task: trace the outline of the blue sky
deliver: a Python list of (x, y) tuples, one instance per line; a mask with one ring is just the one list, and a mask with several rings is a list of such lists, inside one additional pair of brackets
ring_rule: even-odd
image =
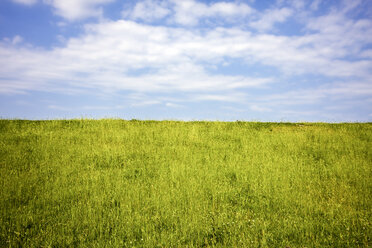
[(0, 117), (35, 119), (117, 117), (127, 119), (226, 120), (285, 121), (363, 122), (372, 120), (372, 0), (274, 0), (270, 1), (252, 0), (241, 1), (181, 0), (1, 0), (0, 5)]

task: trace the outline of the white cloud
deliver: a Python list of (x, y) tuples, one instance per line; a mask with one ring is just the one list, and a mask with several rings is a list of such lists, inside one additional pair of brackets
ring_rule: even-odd
[(366, 58), (372, 60), (372, 49), (368, 49), (360, 52), (360, 57), (362, 58)]
[[(53, 7), (55, 14), (60, 16), (70, 21), (81, 20), (90, 17), (102, 17), (102, 9), (98, 6), (105, 4), (115, 1), (116, 0), (42, 0), (42, 2), (49, 5)], [(13, 2), (26, 5), (31, 5), (35, 4), (40, 0), (12, 0)]]
[(277, 0), (277, 5), (280, 6), (291, 6), (289, 7), (294, 8), (298, 10), (303, 9), (306, 5), (306, 1), (304, 0)]
[(251, 107), (250, 105), (250, 109), (257, 112), (270, 112), (273, 110), (267, 107), (264, 107), (256, 105), (252, 105)]
[[(341, 13), (333, 11), (326, 15), (309, 19), (306, 25), (307, 34), (300, 36), (289, 36), (250, 32), (242, 28), (204, 27), (202, 32), (199, 28), (156, 26), (141, 24), (131, 21), (103, 21), (85, 26), (85, 32), (78, 37), (65, 40), (62, 47), (45, 50), (35, 49), (26, 46), (21, 37), (16, 37), (0, 42), (0, 93), (5, 94), (23, 93), (32, 90), (62, 92), (66, 94), (86, 93), (101, 94), (114, 94), (126, 91), (143, 94), (143, 97), (126, 96), (132, 106), (144, 106), (158, 104), (169, 107), (173, 104), (181, 104), (188, 101), (209, 101), (239, 103), (247, 104), (247, 108), (257, 112), (274, 111), (277, 105), (315, 104), (329, 98), (348, 98), (372, 95), (371, 85), (372, 69), (370, 51), (362, 48), (372, 42), (372, 24), (370, 20), (351, 20)], [(211, 68), (220, 66), (231, 60), (239, 62), (242, 67), (254, 64), (273, 67), (284, 74), (283, 78), (295, 75), (310, 74), (340, 78), (356, 77), (360, 82), (348, 80), (343, 83), (333, 84), (311, 90), (296, 90), (279, 94), (270, 95), (252, 102), (246, 102), (249, 95), (241, 94), (242, 89), (270, 87), (276, 80), (264, 76), (230, 75), (219, 74)], [(227, 3), (219, 2), (209, 5), (201, 4), (196, 12), (196, 22), (206, 17), (215, 15), (234, 16), (235, 7), (230, 9), (222, 4), (236, 7), (236, 3)], [(138, 11), (135, 18), (148, 21), (167, 16), (176, 22), (176, 14), (187, 12), (187, 8), (166, 14), (166, 9), (159, 1), (156, 6), (163, 6), (164, 13), (147, 15)], [(263, 25), (267, 11), (261, 19), (261, 30), (270, 29), (277, 22), (286, 18), (283, 14), (274, 15)], [(179, 99), (160, 99), (148, 93), (181, 93), (185, 94)], [(145, 1), (143, 5), (145, 9), (155, 2)], [(184, 1), (192, 6), (196, 1)], [(181, 24), (190, 25), (194, 24), (180, 21)]]
[(190, 26), (198, 24), (199, 20), (203, 18), (207, 18), (219, 16), (225, 18), (235, 18), (247, 16), (253, 12), (253, 9), (246, 4), (240, 3), (218, 2), (208, 5), (193, 0), (189, 0), (181, 1), (173, 0), (175, 13), (173, 20), (176, 23), (183, 25), (188, 25)]
[(127, 9), (123, 11), (123, 16), (132, 20), (142, 20), (147, 22), (151, 22), (168, 16), (168, 22), (174, 23), (186, 26), (193, 26), (198, 24), (201, 19), (217, 17), (225, 18), (225, 21), (246, 16), (252, 13), (253, 9), (246, 4), (242, 3), (224, 2), (217, 2), (208, 5), (194, 0), (185, 0), (181, 1), (177, 0), (167, 0), (161, 1), (146, 0), (139, 2), (131, 9)]
[(184, 107), (184, 106), (177, 104), (169, 102), (168, 102), (164, 105), (167, 107), (175, 108), (179, 108)]
[[(365, 57), (364, 47), (372, 42), (372, 21), (367, 19), (352, 20), (348, 18), (343, 14), (339, 12), (332, 12), (327, 15), (309, 19), (306, 28), (312, 32), (316, 31), (318, 33), (301, 38), (302, 41), (306, 43), (305, 39), (308, 39), (308, 42), (313, 44), (314, 51), (318, 51), (319, 55), (341, 59), (349, 56), (356, 57)], [(361, 68), (366, 66), (370, 67), (371, 61), (364, 60), (366, 61), (360, 61), (354, 64), (360, 63)], [(349, 70), (346, 66), (344, 70)]]
[(270, 9), (266, 11), (260, 16), (259, 20), (250, 23), (250, 25), (260, 31), (266, 31), (272, 29), (272, 28), (276, 23), (280, 23), (285, 22), (287, 18), (291, 16), (293, 14), (293, 10), (289, 8), (283, 7), (285, 8), (275, 9)]
[(241, 93), (231, 93), (225, 92), (222, 94), (207, 94), (209, 93), (203, 94), (198, 94), (194, 95), (189, 99), (192, 101), (207, 101), (234, 102), (244, 102), (245, 100), (246, 95)]
[(13, 2), (26, 5), (32, 5), (38, 2), (38, 0), (12, 0)]
[(13, 36), (12, 43), (14, 45), (16, 45), (22, 42), (23, 40), (23, 38), (21, 36), (17, 35), (14, 37)]
[[(0, 72), (2, 92), (21, 92), (33, 89), (43, 90), (100, 89), (100, 92), (116, 92), (122, 90), (145, 91), (218, 91), (235, 90), (246, 87), (260, 87), (274, 81), (269, 78), (258, 78), (243, 76), (232, 76), (213, 74), (207, 69), (212, 65), (222, 64), (225, 58), (245, 60), (250, 62), (273, 66), (290, 75), (295, 74), (310, 73), (340, 77), (348, 76), (371, 77), (371, 62), (367, 60), (348, 61), (339, 58), (350, 53), (349, 47), (361, 41), (354, 37), (345, 43), (340, 34), (339, 39), (325, 39), (321, 33), (300, 37), (291, 37), (261, 34), (256, 35), (244, 30), (225, 28), (214, 28), (202, 34), (197, 30), (191, 30), (180, 28), (158, 27), (143, 25), (134, 22), (119, 20), (87, 25), (85, 35), (65, 41), (66, 46), (49, 51), (44, 51), (14, 47), (4, 44), (0, 45)], [(320, 44), (327, 41), (331, 42), (322, 47), (329, 47), (329, 51), (322, 50)]]
[(146, 100), (142, 101), (136, 101), (131, 104), (132, 107), (140, 107), (152, 105), (156, 105), (161, 104), (161, 101), (155, 100)]
[(122, 13), (124, 17), (134, 20), (142, 20), (148, 22), (150, 22), (156, 20), (161, 19), (170, 14), (169, 4), (165, 1), (160, 1), (147, 0), (140, 2), (136, 3), (136, 4), (133, 9), (128, 10), (124, 10)]
[(311, 10), (315, 11), (316, 9), (317, 11), (322, 2), (322, 0), (313, 0), (313, 1), (310, 6)]
[[(260, 12), (239, 1), (212, 1), (208, 3), (192, 0), (142, 0), (122, 12), (125, 19), (116, 21), (100, 19), (98, 23), (85, 25), (84, 32), (73, 38), (59, 37), (61, 44), (48, 50), (32, 47), (20, 36), (5, 38), (0, 42), (0, 94), (20, 94), (32, 91), (58, 92), (64, 94), (85, 94), (109, 98), (113, 96), (120, 97), (121, 105), (109, 106), (81, 106), (80, 110), (116, 110), (124, 106), (141, 108), (154, 105), (171, 108), (184, 107), (189, 103), (207, 101), (220, 106), (229, 104), (232, 111), (261, 115), (280, 116), (320, 115), (326, 111), (334, 111), (342, 114), (342, 110), (368, 105), (372, 100), (372, 51), (368, 48), (372, 42), (372, 21), (355, 15), (365, 2), (345, 2), (329, 9), (329, 13), (319, 16), (310, 12), (320, 8), (321, 0), (308, 1), (280, 0), (266, 11)], [(102, 5), (114, 0), (42, 0), (55, 8), (55, 13), (67, 19), (57, 25), (69, 28), (70, 22), (90, 17), (102, 17)], [(282, 35), (276, 24), (289, 21), (298, 20), (297, 25), (303, 25), (300, 33), (290, 36)], [(67, 108), (50, 102), (48, 108), (63, 111), (72, 111), (76, 108)], [(222, 74), (238, 63), (241, 75), (232, 68), (232, 75)], [(274, 70), (278, 78), (267, 77), (263, 71)], [(310, 74), (315, 76), (314, 85), (304, 79)], [(17, 0), (27, 5), (36, 1)], [(323, 109), (314, 109), (309, 106), (323, 106)], [(295, 83), (293, 75), (300, 79)], [(307, 111), (298, 111), (302, 107)]]
[(352, 0), (354, 1), (347, 0), (343, 0), (342, 3), (343, 7), (342, 5), (342, 12), (345, 13), (346, 13), (353, 10), (359, 6), (361, 5), (362, 1), (363, 0)]
[(51, 5), (54, 9), (56, 14), (70, 21), (73, 21), (83, 19), (90, 17), (102, 17), (102, 9), (98, 5), (106, 4), (115, 0), (42, 0), (47, 4)]
[(281, 93), (277, 93), (256, 98), (257, 102), (262, 105), (269, 107), (276, 107), (282, 105), (290, 105), (294, 106), (305, 105), (310, 105), (339, 100), (344, 101), (352, 99), (357, 99), (363, 97), (372, 97), (372, 87), (371, 83), (367, 81), (363, 82), (347, 81), (349, 82), (338, 82), (330, 83), (316, 87), (309, 88), (305, 89), (301, 89), (293, 90)]
[(93, 106), (89, 105), (81, 106), (77, 106), (69, 107), (56, 105), (52, 104), (53, 105), (48, 105), (47, 108), (49, 109), (67, 112), (81, 111), (90, 110), (114, 110), (123, 109), (126, 107), (121, 105), (105, 106)]
[[(65, 88), (72, 88), (101, 89), (105, 92), (113, 92), (123, 90), (146, 91), (170, 91), (174, 90), (195, 91), (208, 91), (234, 89), (245, 87), (255, 87), (268, 83), (271, 79), (253, 78), (238, 76), (210, 75), (202, 63), (212, 58), (219, 60), (229, 52), (220, 48), (222, 42), (232, 42), (224, 39), (222, 32), (217, 38), (221, 42), (210, 42), (213, 37), (201, 36), (196, 32), (187, 31), (183, 29), (177, 29), (147, 26), (125, 21), (114, 21), (86, 26), (87, 33), (84, 37), (67, 40), (65, 48), (56, 48), (51, 51), (43, 51), (5, 46), (0, 46), (0, 53), (4, 59), (0, 60), (1, 67), (0, 75), (8, 79), (1, 81), (2, 92), (26, 91), (31, 89), (48, 90), (59, 90)], [(136, 76), (136, 70), (145, 68), (148, 72)], [(200, 48), (205, 52), (200, 52)]]

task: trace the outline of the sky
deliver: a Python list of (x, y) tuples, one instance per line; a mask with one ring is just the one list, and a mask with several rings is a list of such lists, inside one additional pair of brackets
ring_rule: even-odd
[(0, 0), (0, 118), (41, 119), (98, 118), (113, 118), (155, 120), (188, 120), (326, 122), (372, 122), (372, 0), (223, 0), (5, 0)]

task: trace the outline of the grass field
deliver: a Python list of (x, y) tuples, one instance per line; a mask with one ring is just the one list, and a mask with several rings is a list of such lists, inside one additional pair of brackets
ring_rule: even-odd
[(339, 124), (223, 122), (132, 121), (116, 120), (64, 120), (42, 121), (0, 120), (0, 247), (244, 247), (370, 247), (372, 235), (371, 223), (372, 219), (372, 123)]

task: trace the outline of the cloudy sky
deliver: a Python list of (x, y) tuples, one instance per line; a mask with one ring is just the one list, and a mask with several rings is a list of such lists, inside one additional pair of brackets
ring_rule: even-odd
[(131, 119), (226, 120), (289, 121), (324, 121), (328, 122), (357, 121), (372, 121), (372, 1), (368, 0), (240, 0), (233, 1), (219, 0), (0, 0), (0, 118), (52, 119), (57, 118), (92, 118), (115, 117)]

